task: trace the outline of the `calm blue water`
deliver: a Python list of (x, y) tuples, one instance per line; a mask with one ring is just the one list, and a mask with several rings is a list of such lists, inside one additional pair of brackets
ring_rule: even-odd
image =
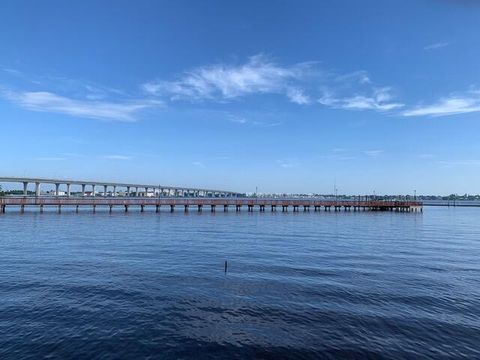
[[(11, 212), (0, 216), (0, 359), (40, 358), (63, 359), (155, 358), (176, 359), (235, 359), (248, 358), (271, 359), (291, 358), (306, 359), (480, 359), (480, 208), (426, 208), (424, 214), (380, 213), (269, 213), (160, 213), (113, 213), (101, 212), (25, 213)], [(224, 274), (224, 260), (230, 265)]]

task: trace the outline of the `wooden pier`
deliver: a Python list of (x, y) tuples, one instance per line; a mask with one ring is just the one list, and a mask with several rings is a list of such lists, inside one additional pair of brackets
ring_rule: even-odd
[(0, 198), (0, 213), (5, 213), (8, 207), (19, 208), (22, 214), (28, 206), (36, 208), (41, 212), (47, 207), (56, 207), (60, 213), (62, 207), (74, 207), (77, 213), (80, 207), (88, 207), (95, 211), (97, 207), (104, 207), (111, 211), (115, 208), (122, 208), (126, 213), (132, 208), (136, 208), (143, 212), (146, 207), (154, 208), (157, 213), (163, 206), (173, 212), (177, 209), (182, 209), (187, 212), (193, 209), (200, 212), (206, 209), (214, 213), (218, 208), (226, 212), (231, 208), (238, 212), (244, 209), (249, 212), (258, 211), (265, 212), (267, 208), (271, 211), (294, 212), (305, 211), (373, 211), (420, 212), (424, 209), (421, 201), (398, 201), (384, 200), (344, 201), (324, 200), (312, 198), (305, 199), (275, 198), (270, 199), (262, 198), (233, 198), (165, 197), (97, 197), (23, 196), (16, 197), (6, 196)]

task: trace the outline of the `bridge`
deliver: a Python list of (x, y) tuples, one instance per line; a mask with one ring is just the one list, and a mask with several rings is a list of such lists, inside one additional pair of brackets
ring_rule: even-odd
[[(206, 189), (207, 188), (194, 188), (159, 185), (138, 184), (103, 182), (74, 180), (58, 179), (32, 178), (12, 177), (0, 177), (0, 183), (19, 183), (23, 185), (23, 195), (27, 197), (29, 184), (34, 185), (35, 196), (41, 196), (41, 184), (51, 184), (55, 185), (55, 196), (59, 196), (63, 185), (65, 196), (70, 197), (74, 186), (79, 186), (78, 194), (83, 197), (88, 195), (94, 197), (98, 195), (103, 196), (116, 196), (120, 194), (127, 196), (151, 196), (204, 197), (232, 197), (241, 196), (242, 194), (230, 191)], [(103, 189), (103, 191), (97, 192), (98, 188)], [(87, 186), (91, 189), (88, 192)], [(125, 191), (120, 192), (121, 188)], [(142, 193), (139, 189), (144, 190)]]

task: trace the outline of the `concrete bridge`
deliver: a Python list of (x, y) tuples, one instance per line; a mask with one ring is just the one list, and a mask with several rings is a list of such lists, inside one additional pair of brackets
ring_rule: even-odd
[[(58, 179), (32, 178), (10, 177), (0, 177), (0, 183), (19, 183), (23, 185), (23, 195), (27, 197), (29, 184), (34, 185), (34, 192), (37, 197), (41, 196), (41, 184), (51, 184), (55, 185), (55, 196), (59, 196), (62, 188), (66, 191), (62, 191), (66, 197), (70, 197), (74, 186), (78, 187), (78, 194), (83, 197), (87, 195), (94, 197), (98, 195), (106, 197), (110, 196), (114, 197), (120, 194), (119, 190), (123, 189), (122, 195), (126, 196), (163, 197), (161, 196), (192, 197), (234, 197), (241, 196), (242, 194), (230, 191), (206, 189), (204, 188), (192, 188), (160, 185), (125, 183), (102, 182), (90, 181)], [(96, 189), (104, 190), (98, 192)]]
[(264, 213), (267, 207), (272, 211), (276, 211), (281, 208), (282, 212), (288, 212), (290, 208), (295, 212), (302, 211), (320, 211), (323, 207), (324, 211), (341, 211), (361, 211), (381, 211), (414, 212), (422, 211), (422, 203), (417, 201), (378, 201), (374, 200), (354, 201), (339, 201), (312, 199), (292, 199), (286, 198), (282, 199), (274, 198), (270, 199), (238, 197), (209, 198), (197, 197), (184, 198), (178, 197), (157, 197), (153, 198), (143, 197), (54, 197), (44, 196), (38, 197), (32, 196), (0, 197), (0, 213), (5, 213), (7, 205), (17, 207), (23, 213), (26, 207), (38, 207), (41, 213), (45, 206), (57, 207), (60, 213), (63, 206), (74, 207), (78, 213), (79, 207), (88, 207), (95, 211), (99, 207), (107, 208), (111, 212), (114, 207), (121, 208), (126, 212), (132, 207), (137, 207), (142, 213), (145, 207), (153, 207), (157, 213), (163, 205), (173, 212), (177, 208), (181, 208), (187, 213), (192, 207), (201, 213), (205, 207), (214, 213), (218, 207), (226, 211), (233, 207), (238, 213), (244, 207), (251, 213), (255, 208)]

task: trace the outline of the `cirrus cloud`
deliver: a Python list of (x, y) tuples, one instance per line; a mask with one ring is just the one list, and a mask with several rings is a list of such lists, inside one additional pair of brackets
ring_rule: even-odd
[(166, 81), (160, 80), (143, 83), (142, 88), (147, 94), (169, 96), (171, 100), (191, 100), (195, 101), (208, 100), (231, 100), (243, 96), (257, 93), (264, 94), (282, 94), (286, 96), (293, 102), (299, 104), (304, 104), (309, 101), (301, 89), (294, 87), (312, 71), (312, 63), (300, 63), (289, 66), (280, 66), (261, 54), (253, 56), (244, 64), (217, 64), (198, 67), (186, 72), (177, 79), (172, 81)]
[(435, 103), (424, 105), (418, 105), (403, 112), (403, 116), (411, 117), (412, 116), (428, 116), (435, 117), (453, 115), (477, 112), (480, 111), (480, 90), (471, 90), (465, 93), (459, 93), (451, 94), (450, 96), (442, 98)]
[(29, 110), (41, 112), (47, 112), (64, 114), (76, 117), (116, 121), (135, 121), (139, 112), (146, 109), (161, 105), (161, 101), (148, 99), (144, 100), (128, 100), (121, 102), (115, 102), (92, 100), (81, 100), (59, 95), (46, 91), (15, 91), (5, 90), (1, 92), (3, 97), (16, 104)]

